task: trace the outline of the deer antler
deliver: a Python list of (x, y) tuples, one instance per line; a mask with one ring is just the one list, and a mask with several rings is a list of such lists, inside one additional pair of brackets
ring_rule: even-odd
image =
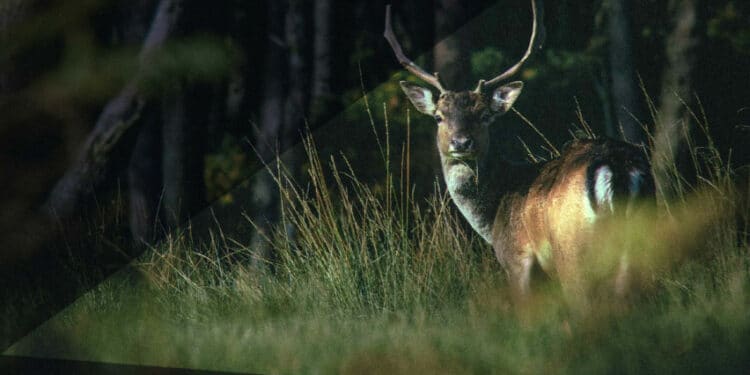
[(390, 4), (386, 6), (385, 27), (384, 36), (390, 45), (400, 63), (410, 72), (439, 90), (442, 94), (445, 90), (440, 82), (438, 73), (430, 74), (425, 71), (404, 55), (403, 51), (394, 34), (392, 29), (391, 20)]
[(480, 79), (475, 90), (476, 93), (480, 93), (486, 89), (492, 88), (499, 83), (517, 73), (521, 67), (529, 57), (533, 51), (536, 44), (537, 44), (536, 40), (537, 34), (542, 34), (542, 38), (543, 40), (544, 26), (540, 23), (543, 16), (543, 9), (538, 9), (535, 0), (531, 0), (533, 16), (532, 32), (528, 46), (526, 51), (522, 58), (514, 65), (499, 75), (487, 81)]

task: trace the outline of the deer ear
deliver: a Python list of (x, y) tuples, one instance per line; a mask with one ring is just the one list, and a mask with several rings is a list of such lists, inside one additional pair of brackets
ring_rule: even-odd
[(519, 81), (514, 81), (498, 88), (493, 92), (491, 100), (491, 106), (492, 110), (501, 113), (508, 112), (518, 97), (523, 87), (523, 82)]
[(431, 116), (435, 114), (436, 106), (432, 91), (419, 85), (404, 81), (400, 81), (400, 86), (411, 102), (415, 106), (418, 111)]

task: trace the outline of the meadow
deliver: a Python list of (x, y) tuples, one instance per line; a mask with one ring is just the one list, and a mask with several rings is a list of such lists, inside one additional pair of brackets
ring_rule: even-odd
[[(672, 195), (660, 197), (658, 206), (614, 231), (644, 249), (641, 262), (649, 271), (651, 288), (626, 308), (615, 308), (605, 300), (579, 309), (561, 296), (553, 282), (540, 286), (529, 304), (518, 310), (510, 302), (504, 274), (489, 246), (466, 229), (446, 193), (437, 186), (427, 200), (415, 199), (409, 179), (408, 148), (400, 148), (405, 154), (393, 152), (387, 138), (376, 140), (382, 153), (383, 183), (376, 186), (363, 183), (344, 156), (322, 160), (313, 139), (305, 141), (307, 183), (302, 187), (281, 166), (272, 171), (283, 197), (282, 221), (266, 239), (276, 254), (274, 259), (257, 259), (249, 245), (234, 240), (217, 225), (209, 242), (194, 242), (190, 227), (169, 234), (166, 239), (10, 348), (5, 354), (146, 365), (258, 373), (450, 373), (553, 374), (738, 373), (750, 371), (750, 261), (745, 184), (713, 147), (687, 143), (696, 176), (688, 180), (675, 167), (668, 183)], [(698, 131), (709, 134), (708, 124), (698, 120)]]

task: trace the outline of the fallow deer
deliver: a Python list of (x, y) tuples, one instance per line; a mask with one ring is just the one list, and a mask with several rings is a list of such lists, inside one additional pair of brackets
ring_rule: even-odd
[[(392, 30), (390, 8), (386, 7), (385, 36), (400, 63), (410, 72), (439, 91), (437, 98), (430, 89), (404, 81), (399, 82), (403, 90), (418, 111), (434, 117), (437, 123), (437, 144), (446, 185), (452, 200), (475, 231), (493, 247), (496, 256), (506, 271), (515, 296), (523, 298), (529, 294), (531, 271), (537, 265), (560, 283), (565, 294), (581, 292), (581, 258), (587, 251), (592, 257), (596, 246), (592, 239), (595, 231), (595, 223), (620, 211), (627, 211), (635, 200), (653, 198), (654, 184), (648, 159), (640, 148), (626, 142), (600, 139), (576, 140), (569, 143), (558, 158), (542, 164), (520, 165), (505, 161), (497, 152), (496, 141), (489, 136), (489, 126), (501, 115), (509, 111), (521, 92), (524, 83), (517, 81), (499, 85), (520, 70), (535, 48), (539, 25), (540, 11), (532, 0), (533, 23), (530, 41), (523, 57), (508, 70), (489, 80), (480, 80), (474, 91), (451, 91), (444, 88), (437, 73), (429, 74), (405, 56)], [(630, 275), (626, 253), (618, 256), (612, 275), (612, 288), (619, 295), (627, 293)]]

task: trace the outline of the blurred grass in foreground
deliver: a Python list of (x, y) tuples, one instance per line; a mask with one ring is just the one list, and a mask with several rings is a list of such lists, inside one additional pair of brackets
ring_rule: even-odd
[[(375, 189), (360, 182), (344, 157), (321, 161), (313, 141), (307, 141), (309, 184), (299, 187), (280, 167), (274, 172), (284, 198), (282, 223), (269, 240), (278, 252), (272, 272), (259, 269), (250, 249), (217, 231), (208, 244), (193, 244), (189, 229), (170, 236), (130, 268), (113, 277), (10, 349), (6, 354), (79, 359), (107, 362), (272, 373), (595, 373), (738, 373), (750, 370), (747, 344), (750, 340), (750, 263), (747, 240), (746, 196), (735, 189), (735, 179), (716, 153), (689, 146), (692, 156), (702, 167), (693, 186), (675, 172), (676, 196), (641, 211), (627, 222), (613, 222), (602, 230), (613, 249), (603, 246), (599, 257), (586, 265), (593, 279), (599, 279), (621, 243), (633, 248), (633, 265), (645, 271), (651, 283), (647, 294), (627, 310), (610, 309), (606, 300), (578, 312), (563, 300), (555, 286), (539, 290), (521, 318), (510, 306), (503, 273), (489, 247), (464, 230), (445, 193), (438, 190), (425, 202), (415, 202), (410, 191), (408, 146), (393, 154), (388, 139), (377, 141), (385, 167), (385, 188)], [(390, 161), (401, 157), (398, 176), (391, 170)]]

